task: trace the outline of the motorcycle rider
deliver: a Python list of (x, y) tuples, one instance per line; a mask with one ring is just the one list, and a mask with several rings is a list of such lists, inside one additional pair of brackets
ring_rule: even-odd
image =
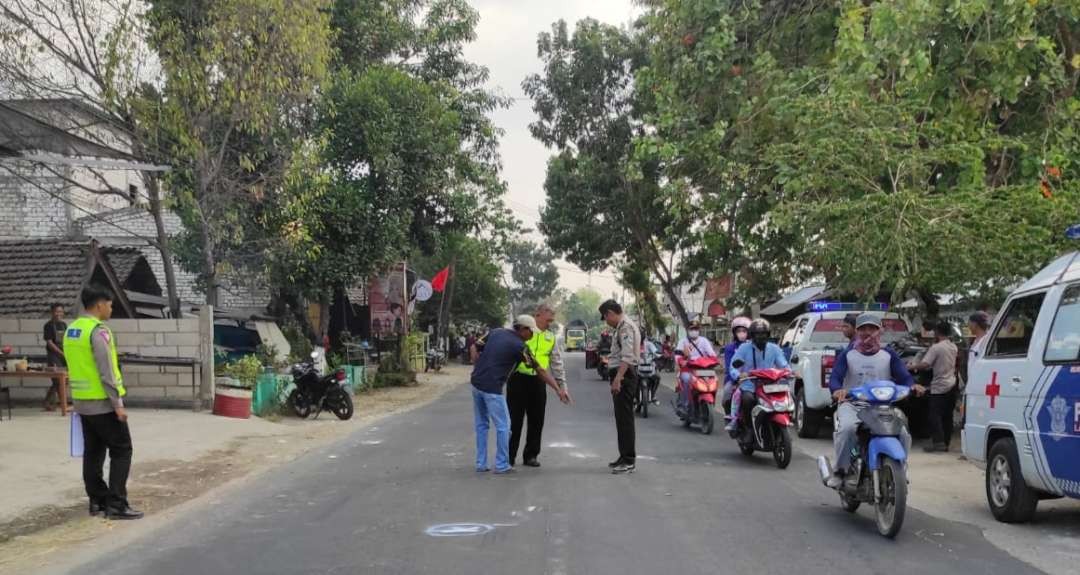
[[(696, 321), (692, 321), (688, 327), (687, 336), (680, 341), (677, 348), (688, 362), (703, 357), (717, 358), (717, 355), (710, 341), (700, 334), (700, 324)], [(689, 411), (690, 391), (690, 372), (683, 371), (678, 375), (681, 383), (679, 400), (680, 404), (680, 410), (684, 413)]]
[[(643, 362), (649, 362), (653, 364), (655, 369), (657, 369), (656, 365), (661, 352), (660, 347), (653, 341), (646, 336), (644, 328), (642, 331), (642, 351)], [(656, 398), (657, 387), (657, 382), (650, 383), (650, 402), (654, 405), (659, 405), (659, 401)]]
[[(827, 483), (830, 488), (837, 489), (843, 484), (844, 476), (851, 462), (851, 453), (856, 441), (859, 422), (858, 413), (864, 407), (845, 401), (848, 390), (870, 382), (888, 380), (898, 385), (913, 386), (913, 379), (901, 358), (894, 351), (881, 347), (882, 322), (880, 317), (869, 313), (862, 313), (856, 320), (857, 337), (853, 347), (838, 356), (828, 384), (838, 405), (834, 418), (835, 423), (834, 442), (836, 461), (833, 473)], [(911, 441), (910, 433), (904, 427), (900, 438), (906, 451), (910, 453)]]
[(739, 347), (748, 340), (751, 321), (748, 317), (741, 316), (735, 318), (732, 322), (731, 326), (733, 337), (733, 341), (727, 344), (724, 348), (724, 364), (725, 377), (722, 400), (722, 404), (726, 405), (731, 400), (733, 391), (736, 385), (737, 380), (731, 376), (730, 368), (732, 359)]
[(754, 404), (754, 384), (749, 379), (749, 372), (758, 369), (786, 369), (790, 367), (782, 349), (777, 345), (769, 341), (770, 331), (769, 321), (758, 319), (751, 322), (748, 331), (750, 340), (739, 346), (731, 360), (732, 364), (741, 360), (742, 364), (738, 369), (729, 364), (728, 371), (731, 378), (742, 383), (739, 384), (740, 393), (732, 393), (732, 399), (730, 419), (725, 429), (729, 431), (735, 430), (741, 417), (749, 418), (749, 412)]

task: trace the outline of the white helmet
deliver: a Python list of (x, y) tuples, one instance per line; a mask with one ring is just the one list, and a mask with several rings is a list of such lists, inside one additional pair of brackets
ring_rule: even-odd
[(741, 328), (749, 330), (751, 323), (751, 319), (745, 316), (741, 316), (733, 319), (731, 325), (731, 329), (733, 330)]

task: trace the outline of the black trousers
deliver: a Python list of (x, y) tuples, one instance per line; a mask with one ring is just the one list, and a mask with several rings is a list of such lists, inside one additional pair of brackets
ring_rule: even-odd
[[(98, 415), (81, 416), (84, 441), (83, 478), (86, 492), (90, 500), (99, 504), (119, 507), (127, 504), (127, 492), (126, 487), (132, 459), (132, 443), (127, 423), (119, 420), (115, 413)], [(107, 452), (110, 459), (109, 482), (106, 486), (103, 475), (103, 468)]]
[(527, 420), (527, 432), (523, 455), (523, 461), (535, 460), (540, 454), (542, 442), (542, 434), (546, 412), (547, 386), (539, 377), (515, 372), (509, 380), (506, 393), (511, 423), (511, 436), (509, 446), (509, 456), (511, 464), (515, 463), (522, 434), (523, 423)]
[(950, 445), (953, 432), (953, 417), (957, 399), (956, 386), (951, 390), (943, 394), (931, 394), (928, 399), (929, 425), (932, 440), (935, 445)]
[(629, 462), (634, 462), (636, 458), (635, 444), (636, 440), (634, 408), (640, 382), (632, 370), (628, 370), (622, 380), (620, 392), (613, 396), (614, 412), (617, 431), (619, 454), (622, 459)]

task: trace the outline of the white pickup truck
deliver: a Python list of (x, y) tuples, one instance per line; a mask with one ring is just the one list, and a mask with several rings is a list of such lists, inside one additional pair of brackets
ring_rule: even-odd
[[(852, 313), (862, 313), (867, 310), (846, 309), (842, 311), (811, 312), (800, 315), (789, 325), (781, 341), (781, 347), (791, 347), (790, 362), (796, 378), (795, 387), (796, 398), (795, 425), (799, 438), (817, 437), (821, 427), (832, 415), (832, 400), (829, 388), (829, 377), (837, 354), (847, 348), (849, 343), (842, 330), (844, 317)], [(897, 314), (880, 311), (868, 311), (881, 316), (884, 330), (882, 338), (883, 346), (904, 339), (909, 333), (909, 324)]]

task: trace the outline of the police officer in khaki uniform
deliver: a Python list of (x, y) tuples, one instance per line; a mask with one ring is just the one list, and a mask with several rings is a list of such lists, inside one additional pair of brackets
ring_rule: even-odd
[[(63, 342), (63, 351), (67, 360), (71, 392), (76, 412), (81, 420), (84, 441), (83, 478), (91, 515), (102, 515), (111, 519), (140, 519), (144, 513), (131, 508), (127, 500), (126, 485), (132, 460), (132, 445), (123, 398), (126, 394), (119, 365), (115, 338), (104, 322), (112, 316), (112, 294), (104, 288), (91, 285), (84, 289), (81, 295), (83, 314), (66, 329)], [(109, 483), (105, 484), (103, 470), (107, 452), (110, 459)]]
[[(536, 370), (522, 363), (508, 381), (506, 395), (511, 421), (511, 437), (509, 445), (509, 454), (511, 466), (515, 463), (525, 421), (529, 422), (523, 454), (524, 466), (540, 467), (538, 456), (541, 449), (543, 428), (546, 409), (547, 385), (537, 374)], [(526, 343), (532, 358), (558, 382), (559, 389), (566, 391), (565, 371), (557, 335), (549, 329), (554, 319), (554, 311), (549, 304), (540, 304), (533, 315), (539, 329)]]
[(602, 319), (615, 330), (613, 335), (610, 358), (617, 366), (611, 385), (618, 438), (619, 458), (608, 465), (614, 474), (632, 473), (636, 468), (634, 403), (637, 396), (639, 382), (637, 377), (636, 368), (641, 362), (641, 337), (638, 327), (626, 317), (620, 304), (613, 300), (606, 300), (599, 308)]

